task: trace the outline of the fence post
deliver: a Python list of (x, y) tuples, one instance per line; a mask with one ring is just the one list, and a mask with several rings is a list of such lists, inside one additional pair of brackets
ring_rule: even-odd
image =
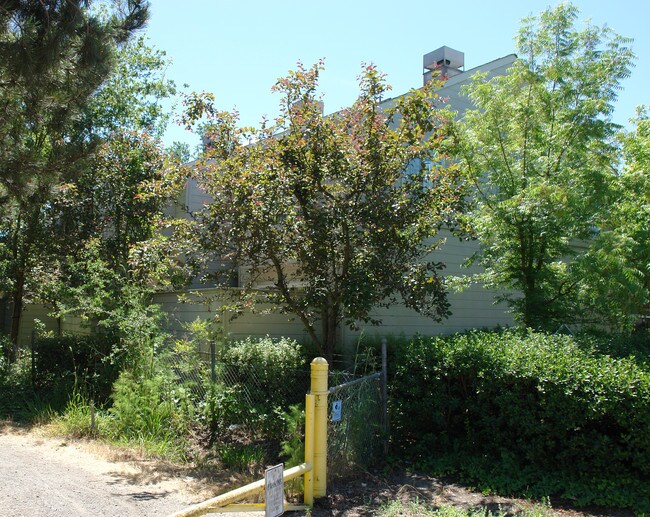
[(305, 443), (304, 445), (305, 457), (304, 461), (312, 466), (312, 469), (304, 475), (304, 504), (312, 506), (314, 497), (314, 476), (313, 472), (314, 464), (314, 425), (315, 397), (313, 394), (306, 394), (305, 419)]
[(211, 341), (210, 344), (211, 366), (211, 380), (213, 384), (216, 383), (216, 345), (214, 341)]
[(389, 430), (387, 396), (387, 382), (388, 378), (387, 365), (387, 339), (383, 337), (381, 342), (382, 348), (381, 352), (382, 354), (382, 429), (384, 436), (384, 454), (388, 454), (389, 436)]
[(35, 330), (31, 330), (31, 373), (32, 389), (35, 389), (36, 385), (36, 376), (35, 355), (35, 345), (36, 341), (35, 336)]
[(315, 398), (314, 421), (313, 495), (314, 499), (326, 496), (327, 472), (327, 427), (328, 405), (328, 365), (327, 360), (321, 357), (316, 357), (311, 364), (311, 393)]

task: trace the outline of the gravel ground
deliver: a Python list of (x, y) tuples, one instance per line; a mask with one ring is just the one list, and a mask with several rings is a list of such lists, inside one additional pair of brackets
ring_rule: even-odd
[(168, 514), (183, 508), (197, 500), (184, 490), (179, 481), (171, 480), (144, 480), (139, 469), (125, 463), (108, 461), (98, 457), (76, 445), (69, 445), (62, 441), (9, 431), (0, 429), (0, 514), (7, 517), (74, 516), (159, 516)]

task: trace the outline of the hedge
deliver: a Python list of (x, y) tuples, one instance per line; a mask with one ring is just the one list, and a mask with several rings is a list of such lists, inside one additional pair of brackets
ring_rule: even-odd
[(450, 337), (416, 339), (392, 350), (391, 415), (393, 441), (400, 450), (421, 464), (441, 464), (439, 460), (446, 461), (449, 469), (493, 477), (493, 484), (515, 491), (538, 484), (548, 496), (554, 493), (583, 502), (650, 509), (650, 370), (643, 346), (636, 347), (633, 354), (624, 357), (619, 346), (609, 346), (619, 357), (609, 356), (607, 341), (602, 339), (507, 331), (503, 332), (476, 332)]

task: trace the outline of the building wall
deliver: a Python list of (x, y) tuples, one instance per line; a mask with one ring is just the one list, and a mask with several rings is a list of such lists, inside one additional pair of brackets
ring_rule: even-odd
[[(450, 292), (448, 298), (452, 315), (438, 323), (402, 305), (396, 305), (388, 309), (378, 309), (375, 315), (384, 322), (380, 327), (361, 323), (358, 331), (346, 329), (343, 334), (344, 341), (348, 343), (353, 341), (363, 334), (370, 336), (385, 336), (389, 335), (409, 337), (420, 335), (450, 334), (476, 328), (494, 328), (498, 326), (512, 326), (514, 321), (505, 304), (494, 304), (495, 292), (486, 289), (480, 285), (474, 285), (461, 292)], [(457, 276), (481, 273), (481, 268), (475, 265), (466, 267), (467, 259), (477, 251), (479, 245), (477, 241), (462, 241), (447, 232), (441, 232), (447, 240), (440, 250), (433, 254), (433, 259), (444, 262), (446, 267), (440, 272), (444, 276)]]
[[(514, 323), (511, 315), (504, 304), (494, 304), (494, 292), (485, 289), (477, 284), (460, 293), (450, 293), (449, 298), (452, 316), (439, 323), (401, 305), (395, 305), (387, 309), (379, 309), (372, 315), (382, 320), (382, 326), (359, 323), (359, 330), (341, 329), (341, 341), (346, 344), (354, 343), (361, 335), (372, 336), (403, 336), (449, 334), (475, 328), (493, 328), (497, 326), (510, 326)], [(258, 307), (255, 314), (248, 312), (232, 320), (228, 320), (228, 313), (223, 311), (223, 307), (226, 291), (218, 289), (203, 289), (198, 291), (201, 295), (190, 296), (194, 303), (178, 303), (178, 295), (184, 293), (167, 293), (155, 295), (155, 300), (169, 316), (169, 327), (178, 337), (184, 333), (183, 325), (198, 319), (212, 319), (216, 317), (223, 322), (224, 330), (232, 339), (240, 339), (250, 336), (288, 336), (300, 341), (308, 341), (308, 336), (299, 320), (289, 315), (272, 312), (269, 306)], [(465, 267), (466, 260), (479, 248), (477, 241), (462, 241), (447, 232), (443, 232), (446, 241), (442, 248), (433, 255), (432, 259), (444, 261), (446, 265), (442, 275), (462, 275), (480, 272), (479, 266)], [(210, 301), (201, 301), (202, 296)]]
[[(230, 313), (223, 309), (223, 305), (227, 304), (227, 293), (224, 289), (207, 288), (195, 291), (196, 294), (189, 295), (185, 292), (171, 293), (159, 293), (154, 296), (154, 302), (160, 305), (162, 309), (167, 315), (167, 328), (178, 338), (187, 332), (186, 325), (197, 320), (216, 320), (220, 322), (226, 334), (230, 339), (239, 340), (251, 336), (264, 336), (268, 335), (276, 337), (284, 336), (293, 338), (301, 342), (307, 341), (307, 334), (300, 322), (290, 316), (271, 311), (269, 306), (259, 306), (255, 314), (248, 312), (234, 319), (230, 319)], [(179, 295), (191, 301), (184, 303), (179, 303)]]

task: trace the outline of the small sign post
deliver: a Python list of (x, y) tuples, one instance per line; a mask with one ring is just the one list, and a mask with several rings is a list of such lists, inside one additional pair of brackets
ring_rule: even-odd
[(283, 463), (275, 466), (267, 468), (265, 472), (265, 517), (276, 517), (281, 516), (284, 512), (284, 493), (283, 470)]
[(342, 412), (342, 401), (340, 400), (335, 400), (332, 404), (332, 409), (331, 420), (332, 422), (336, 422), (341, 420)]

